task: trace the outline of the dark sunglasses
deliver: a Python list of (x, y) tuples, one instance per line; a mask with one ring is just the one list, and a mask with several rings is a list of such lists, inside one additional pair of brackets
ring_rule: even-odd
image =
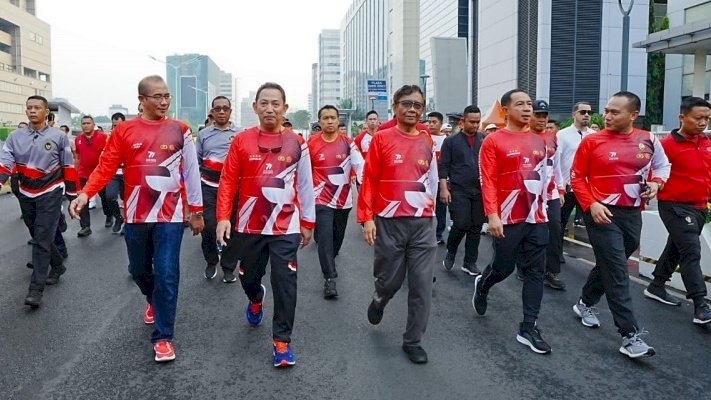
[(582, 115), (591, 115), (593, 114), (592, 110), (578, 110), (578, 114), (579, 113)]
[(283, 146), (283, 137), (280, 133), (279, 136), (279, 145), (277, 146), (271, 147), (265, 146), (262, 144), (262, 140), (264, 135), (260, 132), (258, 138), (258, 143), (257, 141), (258, 148), (261, 153), (266, 153), (270, 152), (275, 153), (275, 154), (280, 152)]

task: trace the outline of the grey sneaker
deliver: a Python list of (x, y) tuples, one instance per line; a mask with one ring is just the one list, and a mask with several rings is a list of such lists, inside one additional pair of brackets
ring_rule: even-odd
[(622, 344), (619, 350), (621, 353), (633, 359), (645, 357), (650, 357), (656, 354), (654, 348), (645, 343), (640, 337), (641, 336), (649, 333), (645, 331), (638, 331), (630, 334), (622, 338)]
[(449, 271), (453, 268), (455, 260), (455, 255), (451, 253), (447, 252), (447, 253), (443, 261), (443, 265), (446, 270)]
[(585, 326), (593, 328), (596, 328), (600, 326), (600, 323), (596, 315), (598, 310), (594, 307), (589, 307), (584, 304), (581, 299), (579, 302), (572, 307), (577, 316), (581, 318), (581, 323)]
[(663, 304), (674, 306), (679, 306), (683, 303), (681, 301), (672, 296), (667, 293), (664, 287), (660, 287), (650, 284), (644, 291), (644, 296), (650, 299), (655, 300)]
[(477, 264), (468, 264), (466, 263), (462, 265), (461, 270), (471, 276), (476, 276), (482, 274), (476, 265)]

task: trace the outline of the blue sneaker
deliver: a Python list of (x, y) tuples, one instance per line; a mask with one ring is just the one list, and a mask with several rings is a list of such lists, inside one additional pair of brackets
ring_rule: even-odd
[(289, 343), (273, 340), (273, 344), (274, 348), (273, 352), (274, 362), (274, 367), (279, 368), (283, 368), (292, 366), (296, 363), (294, 354), (293, 354)]
[(257, 326), (261, 324), (264, 315), (263, 306), (264, 297), (266, 296), (266, 289), (264, 285), (261, 285), (263, 293), (262, 300), (258, 303), (249, 302), (245, 312), (247, 321), (253, 326)]

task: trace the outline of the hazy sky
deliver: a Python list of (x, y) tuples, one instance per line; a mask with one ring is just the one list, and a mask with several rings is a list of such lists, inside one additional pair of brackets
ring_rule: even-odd
[(239, 80), (239, 96), (243, 97), (266, 81), (274, 81), (284, 85), (290, 107), (306, 108), (311, 86), (311, 64), (318, 61), (318, 35), (322, 29), (338, 29), (352, 0), (311, 0), (305, 1), (283, 0), (200, 0), (133, 0), (111, 1), (89, 0), (38, 0), (37, 16), (51, 25), (53, 96), (66, 98), (84, 112), (104, 116), (111, 104), (123, 104), (132, 112), (137, 105), (137, 83), (144, 76), (153, 74), (166, 75), (166, 64), (152, 60), (151, 55), (163, 61), (168, 54), (197, 53), (209, 55), (222, 70), (233, 73)]

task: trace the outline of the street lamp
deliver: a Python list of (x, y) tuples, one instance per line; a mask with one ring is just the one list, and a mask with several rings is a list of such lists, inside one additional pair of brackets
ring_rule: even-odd
[(623, 17), (623, 26), (622, 28), (623, 32), (622, 45), (621, 86), (621, 91), (626, 91), (628, 84), (628, 74), (629, 52), (629, 48), (630, 14), (634, 5), (634, 0), (630, 0), (629, 6), (626, 10), (622, 4), (622, 0), (618, 0), (618, 5)]
[(427, 104), (428, 103), (427, 98), (427, 79), (430, 78), (430, 75), (424, 74), (419, 76), (422, 82), (423, 90), (423, 94), (425, 102), (425, 105), (423, 114), (422, 116), (424, 120), (426, 118)]
[(374, 102), (377, 98), (378, 97), (374, 95), (370, 95), (372, 96), (369, 96), (369, 100), (371, 101), (371, 110), (374, 110)]

